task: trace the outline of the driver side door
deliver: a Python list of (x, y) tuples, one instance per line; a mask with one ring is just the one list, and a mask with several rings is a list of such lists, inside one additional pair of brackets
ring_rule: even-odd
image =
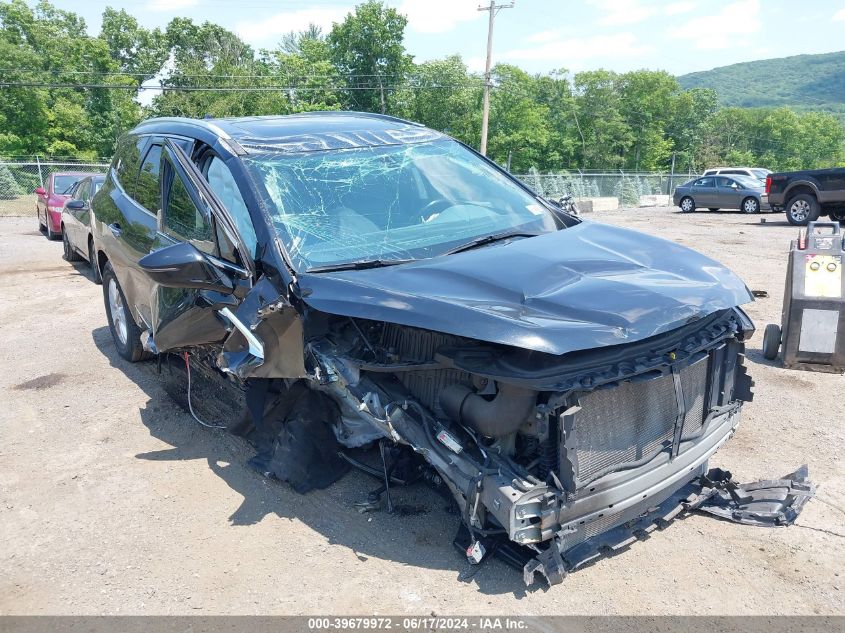
[(165, 248), (179, 244), (189, 244), (203, 255), (204, 262), (216, 272), (229, 288), (222, 291), (200, 288), (168, 286), (165, 275), (150, 276), (151, 341), (146, 345), (160, 352), (210, 344), (221, 344), (230, 332), (231, 321), (220, 315), (229, 309), (234, 310), (251, 287), (253, 276), (252, 263), (231, 219), (188, 156), (172, 141), (166, 140), (162, 150), (161, 163), (161, 191), (162, 209), (156, 234), (151, 250), (152, 255)]

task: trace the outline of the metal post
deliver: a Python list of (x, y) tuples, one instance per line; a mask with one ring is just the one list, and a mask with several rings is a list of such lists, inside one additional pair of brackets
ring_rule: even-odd
[(482, 155), (486, 155), (487, 146), (491, 80), (492, 42), (494, 20), (496, 13), (501, 9), (514, 7), (514, 1), (507, 5), (496, 5), (495, 0), (491, 0), (488, 7), (478, 7), (478, 11), (489, 11), (488, 32), (483, 97), (481, 137), (479, 151)]
[(35, 158), (36, 160), (39, 177), (40, 186), (44, 188), (44, 181), (42, 173), (41, 164), (38, 155), (36, 155)]
[(671, 170), (670, 174), (669, 185), (667, 193), (668, 195), (672, 195), (673, 191), (673, 185), (675, 168), (676, 154), (677, 153), (673, 152), (671, 162)]

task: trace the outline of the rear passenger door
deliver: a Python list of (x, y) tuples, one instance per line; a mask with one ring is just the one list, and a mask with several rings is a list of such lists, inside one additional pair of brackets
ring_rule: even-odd
[(691, 187), (691, 192), (697, 207), (717, 207), (717, 193), (715, 185), (715, 177), (711, 176), (706, 176), (694, 181)]
[(116, 158), (104, 188), (109, 200), (102, 196), (98, 197), (96, 234), (101, 246), (111, 262), (132, 314), (142, 329), (150, 325), (149, 292), (149, 279), (138, 267), (139, 260), (149, 253), (154, 241), (158, 225), (158, 204), (156, 196), (143, 196), (143, 202), (138, 199), (139, 176), (142, 184), (141, 193), (149, 193), (149, 182), (154, 181), (157, 188), (158, 161), (155, 157), (160, 150), (150, 148), (161, 144), (161, 139), (154, 137), (136, 137), (128, 136), (123, 139), (117, 150)]
[(240, 298), (249, 290), (252, 278), (252, 259), (239, 236), (236, 226), (188, 156), (173, 143), (167, 140), (162, 148), (160, 168), (162, 208), (159, 227), (153, 245), (153, 250), (182, 242), (190, 243), (207, 257), (237, 283), (235, 295), (225, 295), (206, 290), (165, 287), (150, 281), (150, 298), (153, 341), (158, 352), (222, 342), (229, 334), (228, 324), (216, 312), (223, 307), (236, 308)]

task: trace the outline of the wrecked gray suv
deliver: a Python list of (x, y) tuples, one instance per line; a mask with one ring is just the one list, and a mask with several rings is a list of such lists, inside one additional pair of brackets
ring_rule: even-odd
[(607, 532), (652, 513), (706, 469), (708, 458), (733, 434), (752, 385), (743, 365), (744, 343), (754, 326), (739, 306), (752, 299), (744, 283), (722, 265), (687, 248), (653, 236), (572, 217), (469, 148), (430, 129), (391, 117), (351, 113), (317, 113), (293, 116), (212, 120), (154, 119), (122, 137), (105, 183), (92, 202), (97, 222), (93, 230), (110, 328), (119, 353), (130, 362), (154, 356), (194, 376), (193, 411), (203, 412), (199, 384), (230, 407), (207, 407), (202, 417), (247, 437), (259, 451), (250, 464), (302, 491), (328, 485), (354, 465), (384, 480), (384, 487), (421, 479), (441, 488), (458, 505), (469, 559), (479, 561), (495, 538), (525, 553), (527, 578), (537, 571), (557, 583), (577, 551)]

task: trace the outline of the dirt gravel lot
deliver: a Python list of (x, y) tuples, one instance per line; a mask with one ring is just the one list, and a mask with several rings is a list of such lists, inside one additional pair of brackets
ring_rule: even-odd
[(243, 465), (252, 452), (241, 440), (200, 426), (164, 394), (153, 363), (130, 365), (117, 356), (107, 327), (100, 287), (89, 281), (86, 264), (72, 265), (63, 260), (61, 242), (48, 242), (37, 230), (35, 218), (0, 218), (0, 579), (0, 614), (667, 614), (845, 614), (845, 497), (843, 376), (784, 370), (763, 360), (760, 351), (763, 326), (779, 320), (788, 242), (797, 232), (778, 215), (679, 214), (673, 209), (642, 209), (592, 214), (589, 218), (653, 232), (704, 252), (732, 267), (751, 287), (771, 294), (747, 307), (759, 330), (749, 344), (748, 361), (757, 387), (736, 436), (710, 461), (745, 480), (782, 475), (807, 462), (819, 492), (793, 527), (777, 529), (746, 527), (695, 514), (627, 550), (570, 575), (560, 586), (524, 588), (520, 574), (495, 560), (472, 569), (450, 545), (459, 517), (446, 512), (442, 498), (423, 487), (397, 490), (393, 499), (420, 510), (408, 516), (358, 513), (352, 505), (374, 487), (372, 479), (353, 471), (330, 489), (301, 496), (282, 484), (264, 480)]

